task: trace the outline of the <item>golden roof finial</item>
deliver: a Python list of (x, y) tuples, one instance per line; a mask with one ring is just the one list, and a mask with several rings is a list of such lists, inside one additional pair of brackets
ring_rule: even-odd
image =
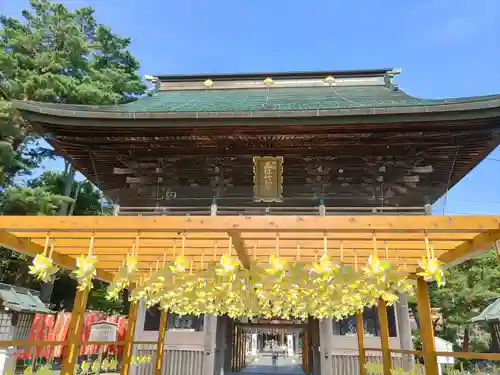
[(207, 87), (207, 89), (212, 87), (214, 83), (211, 79), (206, 79), (208, 80), (205, 80), (204, 85), (206, 89)]
[(274, 83), (273, 79), (269, 77), (268, 77), (264, 80), (264, 84), (269, 87), (273, 85)]
[(333, 84), (335, 82), (335, 78), (332, 76), (330, 75), (328, 76), (324, 79), (325, 83), (329, 84)]

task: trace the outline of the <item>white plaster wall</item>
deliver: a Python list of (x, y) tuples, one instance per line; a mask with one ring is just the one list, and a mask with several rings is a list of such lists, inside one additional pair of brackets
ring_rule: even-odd
[[(358, 350), (357, 336), (344, 336), (332, 335), (332, 348), (334, 354), (340, 354), (344, 351), (347, 353)], [(365, 348), (381, 348), (380, 337), (365, 336), (364, 340)], [(390, 349), (400, 349), (400, 343), (398, 337), (390, 337)]]
[[(165, 343), (166, 347), (175, 346), (179, 349), (191, 347), (202, 348), (204, 347), (204, 332), (180, 331), (167, 331), (166, 334)], [(139, 330), (142, 332), (137, 332), (137, 341), (154, 341), (158, 340), (158, 331), (149, 331)]]

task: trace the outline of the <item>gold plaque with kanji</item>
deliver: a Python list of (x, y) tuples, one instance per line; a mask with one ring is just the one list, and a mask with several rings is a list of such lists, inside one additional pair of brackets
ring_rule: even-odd
[(254, 175), (254, 201), (271, 202), (281, 202), (283, 199), (283, 157), (273, 157), (269, 156), (259, 157), (253, 157)]

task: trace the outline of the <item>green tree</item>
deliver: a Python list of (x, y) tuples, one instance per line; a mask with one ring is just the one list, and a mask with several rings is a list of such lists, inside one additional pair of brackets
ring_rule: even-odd
[[(83, 7), (71, 11), (61, 4), (56, 4), (46, 0), (30, 0), (30, 9), (23, 10), (21, 20), (0, 15), (0, 125), (0, 185), (10, 185), (3, 192), (1, 209), (4, 213), (19, 214), (105, 214), (107, 205), (103, 206), (101, 197), (89, 183), (74, 184), (74, 169), (68, 164), (63, 179), (63, 188), (47, 181), (32, 181), (29, 186), (16, 186), (16, 177), (29, 175), (51, 151), (41, 147), (33, 137), (34, 133), (12, 107), (10, 101), (14, 99), (69, 104), (112, 105), (134, 100), (143, 94), (146, 88), (138, 74), (139, 64), (129, 51), (130, 39), (121, 37), (113, 33), (110, 28), (97, 22), (92, 7)], [(61, 179), (57, 176), (44, 175), (42, 179), (54, 178), (60, 183)], [(71, 201), (61, 196), (74, 197)]]
[(445, 339), (456, 342), (457, 336), (457, 332), (463, 330), (464, 334), (463, 340), (462, 351), (468, 351), (481, 346), (478, 345), (469, 346), (470, 340), (470, 319), (477, 315), (492, 302), (493, 298), (500, 296), (500, 267), (498, 263), (498, 258), (494, 250), (491, 250), (459, 265), (453, 267), (446, 271), (446, 285), (442, 288), (433, 290), (430, 295), (437, 301), (435, 306), (440, 308), (443, 317), (444, 325), (442, 334)]
[(63, 202), (71, 203), (73, 199), (60, 195), (53, 194), (41, 187), (33, 188), (18, 186), (14, 187), (7, 187), (0, 194), (0, 212), (5, 215), (52, 215), (59, 209)]
[(115, 35), (107, 26), (97, 23), (92, 7), (84, 7), (71, 11), (61, 4), (52, 3), (48, 0), (30, 0), (30, 8), (22, 11), (23, 21), (0, 15), (0, 102), (0, 177), (6, 178), (5, 173), (9, 172), (11, 181), (13, 175), (23, 170), (24, 165), (19, 154), (18, 149), (24, 137), (32, 132), (8, 102), (13, 99), (72, 104), (117, 104), (133, 100), (144, 93), (146, 87), (137, 73), (140, 65), (129, 51), (130, 39)]
[(28, 186), (35, 189), (42, 189), (48, 193), (55, 196), (61, 196), (66, 195), (72, 198), (64, 202), (69, 204), (69, 213), (72, 215), (109, 215), (112, 209), (110, 202), (101, 196), (101, 193), (87, 180), (79, 182), (73, 180), (73, 176), (70, 178), (72, 183), (69, 190), (66, 190), (66, 179), (69, 172), (59, 172), (47, 171), (38, 177), (29, 181)]

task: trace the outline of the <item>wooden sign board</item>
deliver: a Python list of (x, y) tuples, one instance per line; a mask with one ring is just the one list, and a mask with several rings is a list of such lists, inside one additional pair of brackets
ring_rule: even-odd
[(254, 157), (253, 160), (254, 184), (254, 201), (269, 202), (282, 202), (283, 198), (283, 157), (277, 157), (266, 156), (262, 157)]
[(91, 325), (91, 329), (89, 337), (89, 341), (98, 341), (115, 342), (117, 339), (117, 325), (112, 323), (106, 322), (99, 322)]

